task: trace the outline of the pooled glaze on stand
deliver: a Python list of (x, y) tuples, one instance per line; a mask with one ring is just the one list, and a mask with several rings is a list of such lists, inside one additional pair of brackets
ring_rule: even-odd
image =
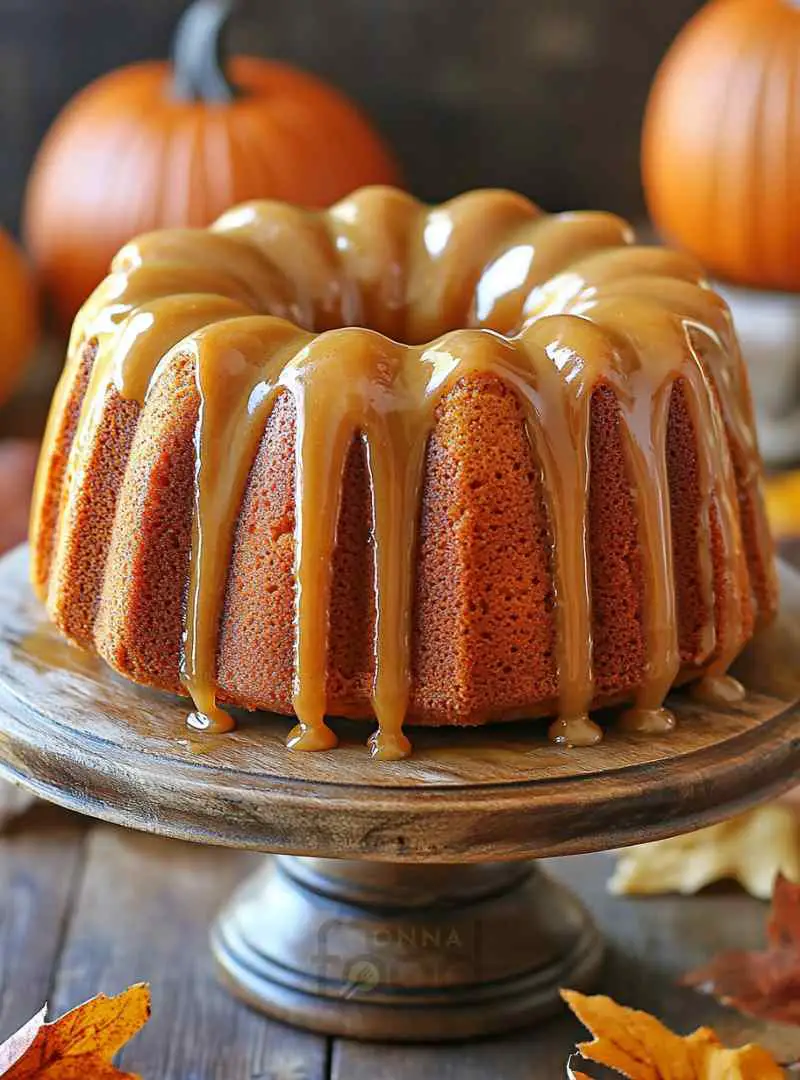
[[(740, 491), (756, 491), (760, 474), (747, 388), (727, 311), (690, 260), (672, 252), (635, 247), (628, 225), (609, 214), (545, 215), (520, 196), (500, 191), (475, 192), (430, 210), (401, 192), (367, 188), (324, 214), (271, 203), (250, 204), (227, 213), (210, 231), (174, 230), (143, 236), (125, 247), (76, 320), (62, 388), (72, 380), (90, 341), (97, 349), (69, 460), (62, 506), (79, 490), (108, 391), (142, 404), (172, 366), (190, 363), (200, 400), (195, 437), (195, 491), (182, 679), (195, 704), (194, 725), (213, 731), (227, 730), (233, 721), (217, 703), (217, 646), (234, 534), (250, 469), (272, 408), (282, 393), (291, 395), (296, 409), (294, 729), (288, 743), (295, 749), (328, 749), (336, 739), (325, 723), (327, 642), (334, 552), (346, 458), (355, 438), (364, 441), (371, 492), (376, 612), (372, 709), (379, 726), (369, 745), (377, 758), (402, 758), (411, 747), (402, 729), (409, 703), (415, 540), (428, 440), (444, 397), (463, 379), (492, 377), (511, 387), (521, 404), (534, 461), (541, 474), (551, 532), (557, 625), (558, 714), (550, 738), (573, 746), (598, 742), (602, 731), (588, 716), (595, 694), (588, 532), (590, 406), (595, 389), (609, 387), (616, 401), (638, 522), (645, 591), (642, 616), (647, 662), (634, 703), (621, 720), (628, 730), (660, 733), (675, 722), (662, 702), (681, 670), (666, 455), (667, 426), (672, 389), (680, 383), (696, 434), (701, 509), (698, 548), (707, 618), (702, 642), (710, 680), (719, 680), (748, 638), (749, 579), (739, 512)], [(34, 503), (33, 536), (43, 527), (44, 479), (55, 436), (48, 430)], [(716, 591), (711, 556), (712, 519), (726, 575)], [(34, 564), (34, 581), (44, 599), (59, 570)], [(752, 499), (761, 551), (770, 546), (759, 499)]]
[(691, 696), (695, 701), (717, 707), (723, 707), (739, 704), (744, 701), (746, 694), (745, 687), (736, 679), (729, 675), (713, 675), (709, 674), (694, 683), (691, 689)]

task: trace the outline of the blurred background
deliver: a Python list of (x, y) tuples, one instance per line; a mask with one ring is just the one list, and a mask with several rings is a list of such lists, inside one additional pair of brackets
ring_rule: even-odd
[[(112, 254), (131, 236), (164, 224), (207, 224), (232, 203), (255, 197), (285, 198), (307, 206), (325, 206), (364, 183), (401, 181), (421, 199), (434, 203), (480, 185), (520, 190), (548, 210), (602, 208), (629, 217), (646, 240), (662, 235), (697, 256), (731, 306), (753, 385), (762, 450), (773, 468), (800, 464), (800, 203), (800, 113), (794, 88), (800, 75), (800, 7), (792, 0), (492, 0), (193, 0), (192, 8), (231, 15), (222, 37), (225, 71), (255, 110), (247, 128), (237, 127), (238, 110), (197, 91), (200, 120), (176, 120), (176, 64), (164, 66), (163, 81), (144, 105), (125, 66), (146, 59), (168, 60), (174, 43), (192, 37), (176, 27), (190, 0), (0, 0), (0, 493), (16, 508), (11, 540), (23, 535), (33, 462), (72, 316), (106, 271)], [(333, 95), (324, 85), (313, 100), (289, 82), (277, 107), (271, 82), (255, 89), (230, 73), (240, 53), (288, 63), (344, 93), (365, 115), (349, 120), (349, 143), (328, 108)], [(775, 498), (782, 533), (800, 533), (800, 469)], [(197, 56), (208, 61), (217, 37), (206, 22)], [(58, 133), (36, 159), (43, 137), (60, 113)], [(669, 78), (652, 81), (669, 51)], [(118, 74), (86, 94), (83, 89), (111, 71)], [(673, 46), (677, 34), (700, 9), (704, 10)], [(10, 240), (24, 233), (25, 253)], [(646, 113), (651, 138), (641, 138)]]
[[(359, 103), (393, 147), (405, 170), (410, 189), (425, 199), (439, 200), (477, 185), (499, 185), (521, 190), (549, 209), (603, 207), (634, 217), (644, 214), (639, 175), (639, 137), (647, 91), (657, 66), (673, 37), (700, 4), (693, 0), (353, 0), (243, 0), (227, 39), (233, 52), (254, 53), (294, 63), (331, 81)], [(0, 223), (17, 230), (25, 180), (39, 142), (56, 113), (75, 92), (102, 73), (139, 59), (167, 57), (172, 32), (186, 0), (0, 0), (0, 126), (4, 142), (0, 163)]]

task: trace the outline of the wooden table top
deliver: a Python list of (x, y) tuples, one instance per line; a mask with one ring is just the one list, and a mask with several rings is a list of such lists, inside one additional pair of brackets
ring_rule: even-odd
[[(111, 994), (140, 979), (152, 983), (154, 1011), (149, 1025), (121, 1054), (122, 1067), (151, 1080), (463, 1080), (550, 1080), (564, 1076), (564, 1062), (581, 1029), (566, 1014), (528, 1032), (486, 1042), (440, 1046), (382, 1046), (314, 1036), (265, 1019), (234, 1001), (215, 981), (206, 940), (211, 918), (236, 885), (264, 856), (164, 840), (93, 822), (40, 802), (8, 823), (0, 836), (0, 1038), (15, 1030), (48, 999), (54, 1016), (102, 990)], [(759, 948), (763, 940), (766, 905), (730, 886), (691, 898), (619, 899), (604, 891), (614, 857), (603, 854), (548, 861), (548, 869), (575, 889), (589, 905), (608, 940), (609, 955), (600, 988), (622, 1001), (655, 1012), (680, 1032), (704, 1023), (713, 1024), (727, 1042), (761, 1041), (784, 1061), (800, 1057), (800, 1030), (749, 1020), (675, 984), (677, 978), (725, 947)]]

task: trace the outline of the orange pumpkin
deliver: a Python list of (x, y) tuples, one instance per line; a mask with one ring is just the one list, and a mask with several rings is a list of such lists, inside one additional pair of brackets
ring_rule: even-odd
[(196, 0), (185, 13), (176, 32), (172, 62), (144, 62), (120, 69), (93, 82), (65, 107), (43, 142), (29, 181), (24, 216), (27, 241), (60, 322), (67, 325), (84, 299), (105, 275), (114, 252), (134, 234), (165, 226), (206, 226), (234, 203), (253, 198), (275, 198), (313, 207), (326, 206), (366, 183), (398, 183), (399, 169), (387, 148), (353, 104), (325, 82), (286, 65), (253, 57), (235, 57), (222, 66), (221, 35), (232, 6), (230, 0)]
[(0, 404), (7, 400), (16, 385), (36, 343), (38, 325), (36, 292), (32, 276), (23, 255), (7, 233), (0, 229)]
[(800, 5), (794, 0), (711, 0), (684, 28), (665, 58), (655, 80), (647, 108), (643, 136), (643, 183), (652, 219), (667, 238), (694, 254), (719, 276), (741, 284), (780, 290), (800, 291)]

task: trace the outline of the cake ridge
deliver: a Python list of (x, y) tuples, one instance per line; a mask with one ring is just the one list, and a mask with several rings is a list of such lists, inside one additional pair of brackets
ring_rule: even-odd
[[(66, 632), (82, 641), (93, 612), (82, 610), (78, 620), (60, 608), (71, 552), (69, 515), (80, 511), (90, 459), (116, 398), (137, 403), (139, 424), (154, 386), (174, 364), (190, 364), (196, 388), (195, 479), (182, 678), (195, 703), (194, 724), (221, 730), (230, 722), (218, 704), (217, 657), (230, 554), (251, 465), (272, 408), (282, 392), (292, 395), (297, 416), (295, 452), (295, 646), (293, 704), (299, 722), (289, 744), (299, 749), (322, 749), (336, 741), (325, 723), (328, 626), (332, 563), (347, 454), (354, 438), (364, 439), (371, 492), (376, 610), (372, 710), (379, 723), (371, 748), (379, 757), (402, 757), (410, 747), (402, 729), (411, 694), (415, 533), (425, 476), (425, 452), (443, 402), (460, 381), (495, 377), (512, 388), (522, 407), (533, 459), (541, 470), (553, 540), (560, 714), (551, 731), (554, 738), (574, 743), (596, 741), (601, 731), (588, 717), (595, 695), (588, 533), (591, 399), (598, 386), (610, 387), (619, 408), (625, 456), (638, 513), (645, 582), (645, 671), (626, 721), (635, 728), (662, 729), (672, 722), (662, 702), (681, 671), (667, 471), (667, 424), (673, 387), (680, 380), (696, 432), (703, 544), (714, 533), (726, 570), (722, 595), (715, 595), (713, 563), (701, 557), (701, 588), (709, 617), (710, 677), (721, 677), (748, 637), (751, 570), (742, 540), (745, 503), (763, 584), (762, 608), (774, 597), (747, 385), (727, 311), (690, 259), (634, 245), (630, 226), (608, 214), (546, 215), (514, 193), (478, 192), (428, 210), (409, 196), (369, 189), (321, 214), (252, 203), (224, 215), (211, 231), (179, 230), (145, 236), (126, 246), (77, 319), (45, 440), (33, 508), (34, 581)], [(68, 454), (51, 566), (46, 564), (48, 487), (66, 407), (89, 348), (95, 355)], [(316, 282), (301, 282), (284, 246), (271, 262), (265, 251), (270, 235), (285, 246), (299, 225), (306, 230), (303, 264)], [(410, 344), (358, 325), (317, 330), (317, 322), (367, 313), (405, 331)], [(393, 279), (378, 295), (376, 269), (391, 250)], [(530, 266), (521, 257), (504, 277), (496, 266), (528, 243)], [(342, 285), (341, 254), (365, 277)], [(415, 345), (414, 338), (437, 319), (446, 332)], [(103, 535), (98, 552), (82, 550), (83, 559), (107, 557), (110, 539)], [(328, 245), (316, 266), (307, 254), (319, 239)], [(535, 245), (541, 265), (557, 273), (537, 282)], [(394, 234), (386, 200), (400, 208)], [(437, 286), (414, 296), (423, 281)], [(490, 270), (495, 279), (477, 296)], [(451, 331), (450, 323), (478, 323)], [(243, 271), (238, 255), (249, 248)]]

